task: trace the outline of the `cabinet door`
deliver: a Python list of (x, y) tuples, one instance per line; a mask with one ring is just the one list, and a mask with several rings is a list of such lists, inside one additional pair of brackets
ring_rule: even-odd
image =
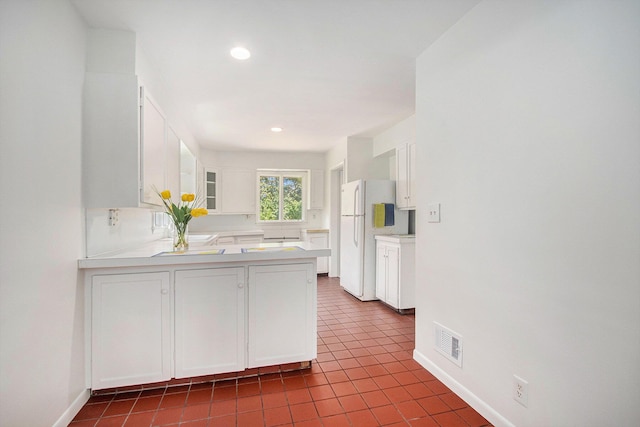
[(396, 186), (396, 203), (399, 208), (408, 208), (408, 203), (409, 191), (408, 184), (409, 186), (408, 178), (409, 174), (407, 169), (408, 167), (408, 153), (407, 146), (404, 145), (396, 149), (396, 169), (397, 173)]
[(204, 172), (204, 180), (205, 202), (205, 207), (210, 213), (214, 213), (218, 211), (219, 200), (218, 196), (219, 192), (219, 172), (214, 169), (206, 169)]
[(216, 245), (232, 245), (236, 243), (235, 241), (235, 237), (233, 236), (224, 236), (216, 239)]
[(244, 214), (256, 214), (256, 175), (254, 170), (222, 170), (222, 199), (221, 208), (223, 213)]
[(163, 115), (158, 108), (151, 100), (146, 93), (143, 100), (143, 107), (141, 117), (142, 122), (141, 129), (141, 174), (142, 202), (157, 205), (161, 205), (161, 200), (155, 192), (155, 188), (159, 191), (165, 190), (165, 174), (166, 160), (165, 155), (166, 151), (165, 138), (165, 120)]
[(165, 188), (170, 190), (173, 196), (173, 200), (177, 201), (182, 193), (180, 185), (180, 148), (181, 140), (169, 125), (167, 128), (167, 135), (165, 156), (166, 172), (166, 183)]
[(307, 209), (323, 209), (324, 205), (324, 170), (311, 170), (309, 180), (310, 178), (308, 205)]
[[(312, 248), (316, 249), (321, 249), (328, 248), (328, 233), (313, 233), (308, 235), (308, 240)], [(318, 274), (323, 273), (328, 273), (328, 257), (317, 257), (317, 266), (316, 271)]]
[(386, 302), (394, 308), (399, 308), (400, 269), (400, 248), (395, 245), (388, 245), (386, 248)]
[(249, 266), (248, 325), (248, 368), (312, 360), (317, 356), (316, 275), (312, 263), (300, 263), (300, 264)]
[(386, 302), (387, 298), (387, 273), (386, 250), (386, 245), (378, 241), (376, 243), (376, 298), (380, 299), (381, 301)]
[(245, 302), (244, 267), (225, 268), (179, 271), (175, 272), (175, 378), (239, 371), (245, 369)]
[(236, 236), (235, 239), (235, 243), (238, 244), (258, 244), (263, 242), (263, 239), (261, 235), (256, 235), (254, 236)]
[(168, 272), (150, 273), (93, 276), (92, 280), (91, 335), (91, 378), (92, 389), (99, 389), (162, 381), (171, 379), (171, 358), (170, 277)]
[(408, 187), (407, 198), (408, 202), (407, 207), (411, 208), (415, 208), (416, 204), (415, 189), (416, 191), (416, 167), (415, 169), (416, 154), (415, 152), (416, 146), (415, 142), (408, 145)]
[(183, 141), (179, 141), (180, 150), (179, 169), (180, 175), (180, 193), (188, 193), (195, 194), (198, 199), (202, 196), (197, 194), (200, 185), (198, 185), (197, 168), (197, 160)]

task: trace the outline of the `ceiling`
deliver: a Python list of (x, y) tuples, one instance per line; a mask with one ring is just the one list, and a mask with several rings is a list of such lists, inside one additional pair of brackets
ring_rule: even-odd
[[(300, 151), (324, 152), (348, 136), (372, 136), (414, 113), (415, 73), (415, 58), (480, 0), (71, 0), (90, 27), (135, 31), (139, 48), (161, 76), (175, 110), (183, 114), (179, 118), (201, 147), (216, 150)], [(248, 48), (253, 55), (246, 61), (234, 60), (228, 53), (237, 44)], [(269, 131), (274, 125), (284, 129), (279, 134)]]

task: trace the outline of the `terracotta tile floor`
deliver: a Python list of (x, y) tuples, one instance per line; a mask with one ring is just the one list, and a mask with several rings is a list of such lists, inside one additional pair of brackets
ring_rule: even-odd
[(74, 427), (97, 426), (258, 426), (397, 426), (472, 427), (489, 426), (488, 422), (411, 358), (414, 345), (414, 315), (399, 315), (379, 302), (360, 302), (340, 289), (339, 280), (320, 276), (318, 280), (318, 357), (309, 370), (268, 374), (257, 377), (211, 382), (97, 396), (93, 396), (70, 425)]

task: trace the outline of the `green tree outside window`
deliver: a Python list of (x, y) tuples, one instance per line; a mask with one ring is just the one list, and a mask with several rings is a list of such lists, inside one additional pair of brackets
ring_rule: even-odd
[(303, 180), (302, 176), (294, 176), (283, 174), (272, 174), (268, 175), (259, 175), (259, 217), (261, 221), (303, 221)]

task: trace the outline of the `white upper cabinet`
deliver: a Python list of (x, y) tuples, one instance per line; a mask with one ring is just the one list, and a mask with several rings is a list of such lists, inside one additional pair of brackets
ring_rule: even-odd
[[(181, 169), (180, 158), (180, 147), (181, 141), (171, 126), (167, 126), (166, 154), (166, 181), (165, 188), (170, 190), (172, 194), (177, 196), (183, 193), (181, 188), (180, 173)], [(174, 201), (179, 200), (175, 196)]]
[(324, 171), (320, 169), (321, 170), (314, 170), (316, 169), (310, 171), (309, 178), (308, 205), (308, 209), (324, 209)]
[(197, 194), (200, 186), (198, 185), (197, 158), (193, 155), (191, 151), (184, 142), (180, 141), (179, 145), (180, 147), (180, 193), (188, 193)]
[(85, 208), (136, 207), (161, 204), (153, 188), (160, 190), (169, 189), (179, 195), (179, 139), (168, 125), (162, 111), (144, 91), (135, 75), (87, 72), (85, 76), (83, 116), (83, 195)]
[(83, 191), (84, 205), (89, 208), (106, 207), (125, 207), (138, 206), (140, 202), (139, 181), (140, 177), (139, 120), (140, 101), (138, 80), (135, 76), (120, 74), (94, 73), (87, 72), (85, 76), (83, 99)]
[(210, 169), (208, 168), (204, 170), (204, 180), (205, 202), (205, 207), (209, 213), (214, 213), (218, 212), (219, 206), (219, 179), (220, 175), (217, 169)]
[(256, 214), (256, 174), (255, 170), (237, 170), (223, 169), (221, 178), (222, 192), (222, 202), (221, 207), (223, 213), (232, 214)]
[(396, 184), (396, 204), (399, 209), (415, 209), (416, 204), (415, 191), (415, 143), (407, 143), (396, 148), (397, 175)]
[(208, 168), (204, 169), (205, 206), (210, 213), (235, 214), (256, 214), (256, 174), (255, 170), (247, 169), (215, 169)]

